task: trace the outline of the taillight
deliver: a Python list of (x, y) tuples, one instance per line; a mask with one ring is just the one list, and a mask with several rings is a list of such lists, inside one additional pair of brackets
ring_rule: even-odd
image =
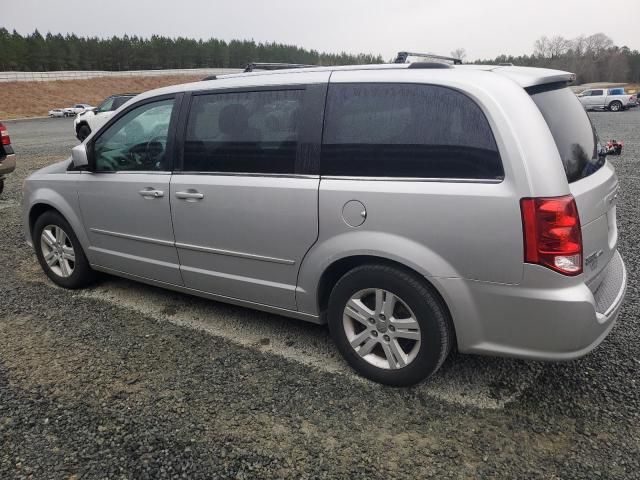
[(521, 209), (523, 226), (524, 248), (524, 262), (545, 266), (566, 275), (577, 275), (582, 273), (582, 241), (580, 221), (576, 204), (572, 195), (559, 197), (537, 198), (521, 198)]
[(9, 135), (7, 130), (5, 126), (1, 124), (0, 125), (0, 143), (3, 145), (10, 145), (11, 143)]

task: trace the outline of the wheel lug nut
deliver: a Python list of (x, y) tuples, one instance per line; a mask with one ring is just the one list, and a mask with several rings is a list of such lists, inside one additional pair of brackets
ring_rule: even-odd
[(371, 333), (371, 334), (373, 337), (377, 337), (378, 336), (378, 332), (375, 330), (374, 329)]
[(379, 317), (381, 320), (385, 320), (385, 316), (384, 314), (380, 314)]
[(368, 320), (370, 324), (375, 324), (375, 319), (373, 318), (369, 318)]
[(388, 330), (389, 328), (389, 331), (393, 332), (395, 331), (395, 327), (393, 325), (389, 325)]
[(388, 335), (384, 335), (383, 338), (386, 342), (389, 342), (390, 341), (390, 337)]

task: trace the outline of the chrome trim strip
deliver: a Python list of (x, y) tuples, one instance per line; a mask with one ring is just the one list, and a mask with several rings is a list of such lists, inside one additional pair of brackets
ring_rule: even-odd
[(175, 246), (174, 242), (170, 241), (135, 235), (116, 232), (94, 228), (90, 228), (90, 231), (96, 233), (121, 238), (149, 243), (166, 246)]
[(321, 324), (326, 323), (317, 315), (304, 312), (291, 310), (283, 308), (220, 295), (160, 281), (123, 272), (103, 266), (92, 264), (91, 266), (96, 270), (112, 274), (140, 282), (165, 288), (183, 293), (190, 294), (209, 299), (268, 312), (307, 321), (312, 323)]
[(132, 170), (127, 170), (109, 171), (105, 170), (101, 171), (86, 171), (86, 170), (82, 172), (84, 173), (92, 175), (103, 174), (107, 174), (111, 175), (113, 174), (122, 175), (137, 174), (166, 175), (170, 175), (173, 173), (170, 171), (154, 171)]
[(300, 174), (271, 173), (253, 173), (231, 172), (211, 172), (203, 171), (205, 172), (195, 171), (174, 171), (172, 175), (194, 175), (221, 176), (244, 177), (264, 177), (287, 178), (298, 178), (319, 179), (320, 175)]
[(96, 228), (90, 228), (90, 232), (121, 238), (155, 244), (165, 246), (170, 246), (183, 249), (208, 253), (231, 256), (248, 259), (268, 262), (289, 265), (293, 265), (296, 263), (294, 260), (284, 259), (248, 253), (208, 247), (157, 239), (141, 236), (110, 231)]
[(231, 256), (274, 263), (290, 265), (294, 265), (296, 261), (292, 260), (265, 256), (260, 255), (228, 250), (200, 246), (177, 242), (174, 244), (178, 248), (202, 252)]
[(390, 182), (395, 181), (410, 182), (422, 182), (445, 183), (463, 183), (486, 184), (498, 184), (503, 182), (505, 178), (497, 179), (477, 179), (455, 178), (442, 178), (420, 177), (367, 177), (322, 175), (321, 179), (337, 180), (374, 181), (385, 181)]

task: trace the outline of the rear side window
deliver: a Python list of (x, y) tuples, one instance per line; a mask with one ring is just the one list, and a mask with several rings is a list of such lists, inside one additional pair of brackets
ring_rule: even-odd
[(268, 173), (295, 173), (296, 156), (298, 141), (298, 120), (302, 106), (303, 90), (247, 92), (198, 95), (193, 98), (187, 125), (184, 153), (183, 171), (203, 172)]
[(585, 178), (601, 168), (604, 163), (604, 157), (598, 157), (598, 143), (595, 130), (583, 106), (573, 92), (567, 87), (562, 87), (531, 94), (531, 96), (541, 112), (553, 136), (566, 173), (567, 179), (570, 183)]
[(504, 175), (500, 158), (493, 134), (486, 118), (476, 103), (464, 94), (445, 87), (409, 84), (334, 84), (329, 87), (322, 147), (321, 173), (325, 175), (343, 176), (476, 179), (501, 179)]

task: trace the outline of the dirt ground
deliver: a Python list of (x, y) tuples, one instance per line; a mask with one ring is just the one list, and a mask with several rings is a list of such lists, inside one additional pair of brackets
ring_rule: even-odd
[(68, 107), (78, 103), (85, 103), (96, 106), (109, 95), (126, 92), (141, 92), (170, 85), (200, 80), (201, 76), (179, 75), (156, 77), (123, 77), (119, 78), (101, 77), (84, 80), (70, 80), (39, 82), (14, 82), (0, 83), (0, 119), (5, 120), (26, 117), (46, 116), (50, 109)]

